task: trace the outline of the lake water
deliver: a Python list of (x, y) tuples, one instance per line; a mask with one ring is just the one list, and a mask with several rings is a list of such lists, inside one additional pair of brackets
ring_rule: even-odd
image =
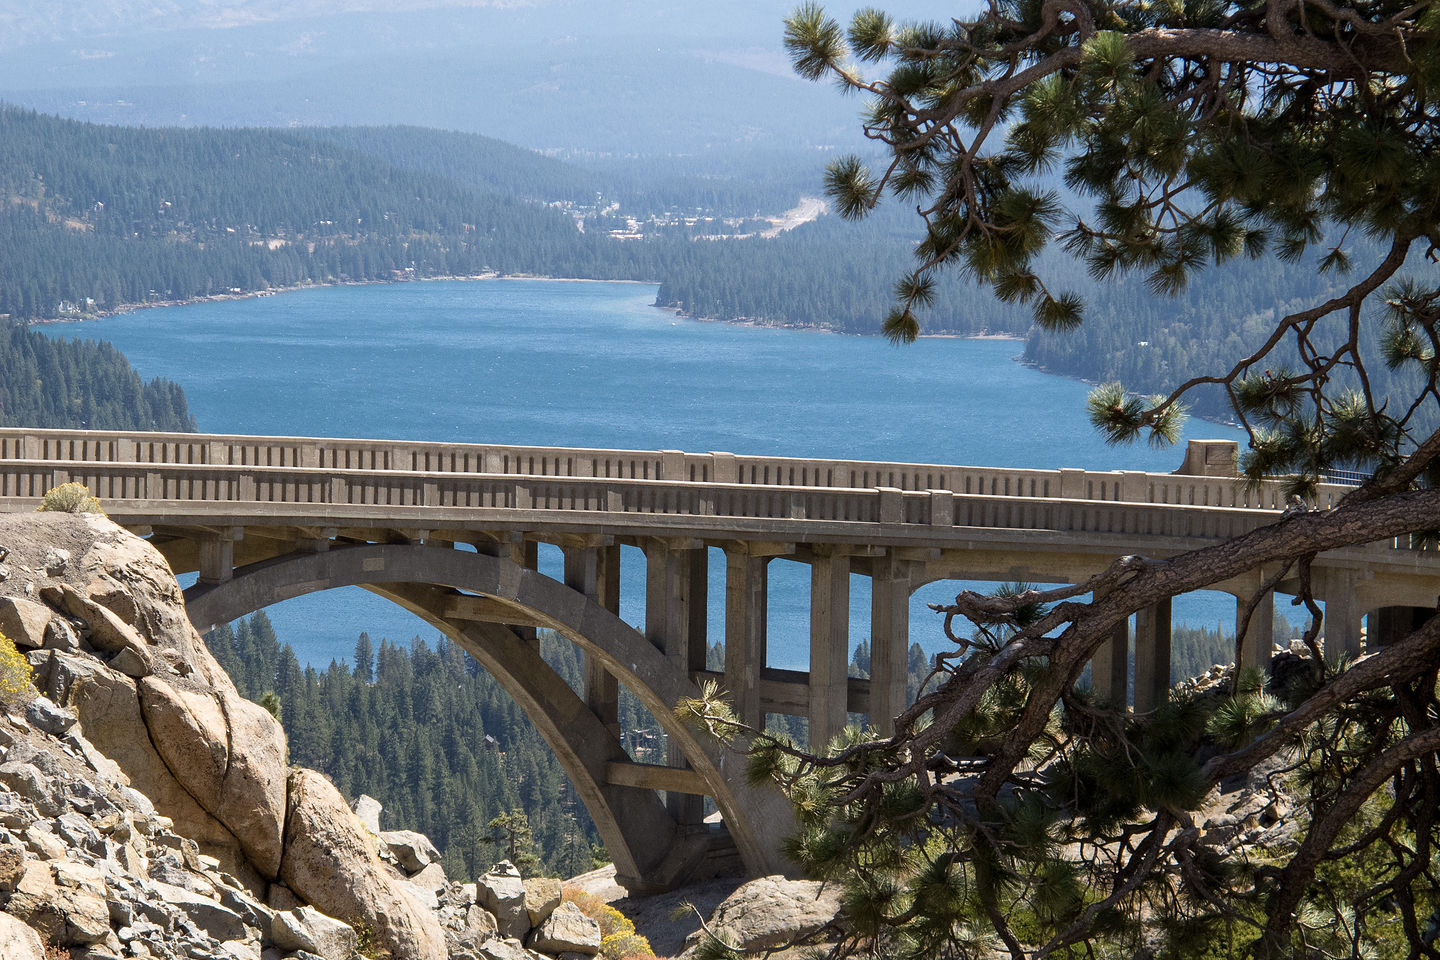
[[(107, 319), (43, 328), (52, 335), (93, 337), (114, 343), (146, 377), (165, 376), (182, 384), (201, 430), (212, 432), (653, 449), (1043, 468), (1174, 470), (1184, 448), (1106, 447), (1084, 419), (1086, 385), (1014, 363), (1020, 343), (930, 338), (902, 348), (880, 339), (689, 321), (655, 308), (652, 285), (494, 280), (319, 288), (245, 300), (149, 309)], [(394, 640), (437, 636), (425, 622), (356, 587), (287, 601), (268, 610), (279, 636), (316, 667), (351, 657), (359, 631)], [(808, 568), (777, 560), (771, 564), (770, 665), (804, 670), (808, 660)], [(952, 598), (958, 585), (941, 583), (918, 590), (912, 601), (911, 638), (933, 651), (944, 646), (938, 620), (925, 606)], [(1175, 622), (1233, 629), (1234, 601), (1222, 594), (1197, 594), (1175, 601)], [(622, 556), (622, 617), (643, 625), (643, 554), (627, 547)], [(852, 644), (868, 636), (869, 580), (857, 576), (852, 583)], [(723, 638), (723, 563), (712, 562), (711, 638)], [(1237, 430), (1192, 421), (1187, 436), (1238, 437)], [(559, 576), (559, 550), (542, 549), (541, 570)]]

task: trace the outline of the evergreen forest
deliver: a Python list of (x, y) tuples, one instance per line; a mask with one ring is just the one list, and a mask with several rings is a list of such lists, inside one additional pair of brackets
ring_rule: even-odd
[[(534, 726), (496, 680), (455, 644), (441, 636), (433, 648), (419, 637), (406, 644), (359, 635), (352, 663), (332, 661), (325, 670), (301, 665), (289, 644), (281, 642), (264, 611), (205, 635), (207, 645), (243, 695), (266, 706), (279, 716), (288, 738), (291, 762), (325, 772), (350, 803), (367, 793), (383, 803), (382, 829), (414, 829), (427, 835), (442, 853), (447, 877), (472, 880), (508, 854), (512, 838), (520, 845), (518, 862), (528, 875), (573, 876), (608, 861), (598, 833), (559, 763)], [(1228, 662), (1230, 639), (1219, 631), (1179, 627), (1174, 629), (1173, 679), (1200, 675), (1213, 664)], [(665, 734), (635, 698), (622, 689), (620, 724), (630, 756), (645, 762), (664, 762)], [(574, 645), (547, 630), (539, 632), (543, 657), (575, 689), (581, 685), (581, 661)], [(921, 645), (912, 643), (908, 656), (908, 694), (914, 699), (931, 668)], [(771, 714), (768, 727), (805, 743), (805, 719)], [(870, 643), (862, 639), (854, 648), (849, 673), (863, 679), (869, 677)], [(714, 645), (706, 660), (715, 669), (723, 660), (723, 647)], [(1293, 630), (1281, 617), (1276, 624), (1276, 637), (1289, 636)]]
[[(887, 204), (858, 224), (828, 215), (768, 237), (768, 218), (823, 190), (818, 161), (774, 163), (774, 176), (747, 169), (727, 178), (684, 174), (682, 163), (618, 162), (592, 167), (556, 160), (479, 135), (399, 127), (284, 129), (144, 129), (87, 124), (0, 106), (0, 283), (0, 313), (18, 321), (88, 316), (132, 305), (274, 290), (305, 284), (499, 274), (642, 280), (660, 284), (656, 303), (695, 317), (874, 334), (892, 304), (894, 282), (911, 268), (916, 215), (901, 204)], [(1156, 296), (1139, 277), (1091, 278), (1080, 263), (1056, 253), (1036, 265), (1049, 286), (1084, 294), (1091, 306), (1084, 326), (1057, 336), (1033, 329), (1028, 311), (953, 273), (937, 278), (935, 305), (925, 316), (926, 332), (951, 335), (1002, 334), (1026, 338), (1024, 359), (1050, 371), (1099, 382), (1118, 379), (1137, 392), (1157, 392), (1194, 373), (1240, 358), (1243, 343), (1287, 306), (1325, 294), (1344, 280), (1308, 261), (1288, 265), (1273, 259), (1232, 263), (1171, 299)], [(1199, 393), (1193, 412), (1222, 416), (1223, 397)], [(1357, 260), (1368, 254), (1361, 236), (1350, 243)], [(1435, 271), (1435, 265), (1419, 259), (1413, 271)]]
[(185, 394), (178, 384), (160, 377), (145, 383), (124, 356), (109, 343), (74, 339), (53, 339), (20, 325), (0, 323), (0, 426), (194, 432), (196, 423), (189, 413)]

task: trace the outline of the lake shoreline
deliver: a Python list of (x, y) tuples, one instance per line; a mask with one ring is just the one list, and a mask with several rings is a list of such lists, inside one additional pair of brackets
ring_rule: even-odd
[[(553, 283), (596, 284), (621, 284), (659, 286), (661, 281), (542, 276), (532, 274), (487, 272), (475, 275), (452, 275), (389, 279), (308, 282), (253, 291), (229, 292), (194, 297), (121, 304), (111, 309), (71, 316), (30, 320), (28, 326), (45, 326), (82, 322), (132, 314), (147, 309), (258, 299), (287, 293), (326, 288), (444, 282), (509, 281), (533, 281)], [(677, 307), (655, 303), (650, 306), (679, 318), (705, 323), (719, 323), (743, 327), (800, 330), (819, 333), (867, 337), (881, 334), (845, 334), (827, 327), (805, 324), (775, 324), (756, 318), (737, 317), (728, 319), (694, 316)], [(920, 335), (920, 339), (937, 339), (990, 340), (1024, 342), (1025, 337), (1019, 334), (986, 332), (977, 334), (930, 333)]]

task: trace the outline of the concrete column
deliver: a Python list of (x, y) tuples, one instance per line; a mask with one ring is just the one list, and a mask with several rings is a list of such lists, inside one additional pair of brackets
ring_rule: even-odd
[(831, 553), (817, 553), (811, 564), (811, 588), (808, 727), (810, 750), (822, 750), (826, 743), (843, 729), (847, 719), (848, 696), (850, 557)]
[[(509, 542), (508, 549), (510, 559), (517, 565), (533, 571), (538, 569), (538, 543), (534, 541), (522, 540)], [(513, 626), (509, 627), (523, 640), (532, 644), (538, 644), (536, 627), (530, 626)]]
[(906, 689), (908, 660), (910, 579), (907, 566), (889, 555), (874, 559), (872, 569), (870, 725), (884, 737), (895, 733), (894, 718), (907, 707)]
[(686, 630), (688, 641), (688, 670), (693, 671), (705, 669), (708, 641), (708, 609), (709, 553), (704, 546), (688, 551), (689, 557), (687, 564), (689, 579), (687, 590), (688, 602), (688, 625)]
[[(646, 636), (676, 668), (689, 674), (691, 663), (690, 617), (693, 549), (676, 549), (661, 539), (646, 543)], [(681, 826), (701, 824), (703, 817), (702, 797), (669, 791), (666, 798), (667, 809)], [(668, 744), (667, 761), (670, 766), (683, 768), (688, 765), (682, 750), (672, 739)]]
[(1096, 700), (1123, 709), (1129, 704), (1129, 618), (1127, 617), (1113, 627), (1109, 637), (1100, 645), (1091, 661), (1091, 687)]
[(1361, 642), (1361, 629), (1364, 613), (1354, 595), (1354, 575), (1350, 570), (1333, 570), (1326, 571), (1325, 614), (1323, 623), (1324, 641), (1324, 653), (1327, 660), (1336, 660), (1343, 654), (1353, 658), (1360, 654)]
[(234, 541), (228, 538), (208, 537), (199, 541), (199, 581), (208, 584), (218, 584), (232, 580), (234, 566)]
[(216, 532), (208, 534), (198, 541), (199, 567), (198, 578), (201, 583), (216, 584), (227, 582), (233, 578), (234, 566), (234, 544), (244, 537), (244, 528), (239, 526), (221, 528)]
[(758, 729), (764, 722), (759, 693), (759, 682), (766, 655), (766, 626), (767, 558), (751, 555), (742, 544), (726, 550), (726, 593), (724, 682), (734, 710), (741, 721)]
[[(1258, 668), (1268, 673), (1273, 653), (1274, 596), (1273, 591), (1267, 591), (1260, 600), (1252, 615), (1240, 649), (1240, 666)], [(1245, 604), (1249, 600), (1249, 595), (1238, 595), (1237, 599), (1236, 630), (1238, 637)]]
[[(583, 660), (585, 702), (608, 729), (618, 737), (620, 733), (618, 718), (618, 679), (593, 658), (587, 655)], [(619, 546), (604, 546), (586, 551), (594, 556), (595, 596), (601, 606), (618, 616), (620, 589), (619, 569), (620, 551)]]
[[(585, 677), (585, 704), (613, 734), (619, 735), (619, 685), (603, 665), (588, 655), (582, 655), (583, 673)], [(564, 552), (564, 585), (595, 600), (600, 600), (600, 551), (593, 547), (565, 547)]]
[(1170, 685), (1171, 629), (1171, 600), (1167, 598), (1153, 606), (1141, 609), (1136, 616), (1134, 709), (1137, 714), (1149, 713), (1166, 702)]

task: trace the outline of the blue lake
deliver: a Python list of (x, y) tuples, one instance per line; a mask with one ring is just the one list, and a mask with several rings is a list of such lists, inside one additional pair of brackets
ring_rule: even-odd
[[(216, 432), (730, 452), (752, 454), (1054, 468), (1174, 470), (1183, 450), (1105, 446), (1084, 418), (1085, 385), (1017, 364), (1020, 343), (931, 338), (900, 348), (880, 339), (689, 321), (655, 308), (652, 285), (494, 280), (319, 288), (245, 300), (149, 309), (106, 319), (45, 328), (49, 334), (109, 340), (146, 376), (168, 376), (183, 385), (201, 430)], [(428, 624), (360, 589), (346, 589), (288, 601), (268, 610), (281, 639), (316, 666), (350, 658), (359, 632), (399, 640), (437, 636)], [(808, 568), (781, 560), (771, 563), (770, 665), (804, 669), (808, 658)], [(1175, 602), (1175, 622), (1233, 629), (1234, 601), (1221, 594), (1197, 594)], [(941, 583), (918, 590), (912, 601), (911, 638), (933, 651), (944, 645), (938, 621), (925, 605), (952, 597), (958, 585)], [(622, 617), (643, 624), (643, 554), (627, 547), (622, 558)], [(856, 576), (852, 586), (852, 643), (868, 636), (869, 581)], [(723, 563), (712, 563), (712, 638), (720, 639)], [(1238, 430), (1192, 421), (1186, 436), (1239, 437)], [(541, 570), (558, 576), (559, 552), (542, 548)]]

